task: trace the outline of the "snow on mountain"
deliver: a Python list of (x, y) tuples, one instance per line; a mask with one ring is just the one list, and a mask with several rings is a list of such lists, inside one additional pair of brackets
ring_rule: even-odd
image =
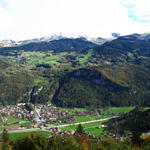
[(11, 47), (15, 46), (28, 44), (31, 43), (47, 42), (54, 40), (58, 40), (66, 38), (81, 38), (85, 40), (90, 41), (99, 45), (103, 44), (107, 41), (109, 41), (113, 39), (114, 38), (108, 39), (100, 37), (94, 38), (87, 36), (67, 36), (60, 34), (56, 35), (55, 33), (55, 35), (42, 37), (41, 38), (37, 38), (26, 40), (21, 41), (5, 40), (0, 41), (0, 47)]

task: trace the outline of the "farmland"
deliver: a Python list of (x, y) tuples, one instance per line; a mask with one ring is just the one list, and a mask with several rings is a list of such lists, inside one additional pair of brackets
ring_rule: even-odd
[(50, 132), (40, 131), (32, 131), (30, 132), (21, 132), (13, 133), (9, 133), (9, 136), (10, 140), (15, 140), (19, 138), (23, 138), (25, 136), (30, 134), (34, 134), (43, 136), (47, 137), (51, 135)]
[(116, 114), (123, 113), (127, 113), (134, 109), (136, 107), (108, 107), (108, 109), (106, 109), (106, 110), (101, 113), (103, 114)]

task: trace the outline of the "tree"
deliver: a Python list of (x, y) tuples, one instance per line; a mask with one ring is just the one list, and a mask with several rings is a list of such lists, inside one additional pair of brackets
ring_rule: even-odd
[(133, 121), (132, 122), (131, 133), (132, 131), (132, 142), (139, 145), (139, 144), (141, 140), (140, 136), (141, 136), (142, 133), (140, 125), (140, 120), (142, 116), (141, 117), (141, 112), (139, 111), (143, 108), (139, 107), (137, 107), (134, 109), (135, 115), (135, 117)]
[(79, 124), (76, 130), (76, 133), (81, 134), (85, 133), (84, 132), (84, 130), (81, 124)]
[(8, 133), (6, 129), (3, 129), (2, 136), (3, 143), (4, 142), (8, 142), (9, 141), (9, 137)]
[(2, 136), (2, 150), (12, 150), (12, 148), (10, 144), (8, 143), (10, 143), (9, 139), (9, 135), (6, 129), (3, 129)]

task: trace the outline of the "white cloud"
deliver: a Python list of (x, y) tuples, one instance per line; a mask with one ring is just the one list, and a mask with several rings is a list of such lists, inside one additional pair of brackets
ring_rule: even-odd
[[(70, 35), (71, 34), (81, 35), (98, 36), (105, 36), (103, 37), (109, 36), (113, 32), (118, 32), (122, 34), (127, 34), (137, 32), (145, 32), (149, 31), (150, 23), (138, 23), (134, 21), (129, 17), (128, 13), (128, 8), (123, 6), (120, 2), (122, 0), (113, 0), (115, 1), (107, 0), (7, 0), (3, 0), (8, 7), (0, 7), (0, 16), (1, 20), (0, 27), (0, 31), (1, 35), (5, 35), (5, 37), (10, 38), (15, 40), (19, 40), (38, 37), (61, 33)], [(136, 6), (136, 10), (138, 10), (136, 15), (141, 16), (149, 14), (147, 3), (146, 2), (146, 6), (139, 1)], [(126, 4), (124, 0), (125, 5), (129, 3), (129, 0), (126, 0)], [(131, 0), (134, 5), (136, 2), (136, 0)], [(145, 16), (147, 20), (148, 17)]]

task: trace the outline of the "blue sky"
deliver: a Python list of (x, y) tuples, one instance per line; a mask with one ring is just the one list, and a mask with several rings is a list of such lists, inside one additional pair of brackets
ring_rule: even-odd
[(0, 0), (0, 6), (4, 8), (8, 7), (7, 6), (7, 4), (5, 0)]
[(0, 0), (0, 17), (1, 21), (0, 26), (0, 40), (6, 39), (21, 40), (41, 37), (44, 36), (48, 36), (61, 33), (69, 36), (80, 35), (84, 36), (85, 35), (93, 37), (110, 37), (111, 33), (119, 33), (123, 35), (135, 33), (144, 33), (150, 31), (150, 0)]
[[(145, 6), (150, 4), (148, 1), (149, 0), (145, 1), (142, 0), (142, 6), (141, 4), (141, 0), (139, 4), (139, 0), (129, 0), (131, 1), (127, 0), (122, 0), (121, 3), (122, 6), (128, 9), (128, 14), (129, 18), (130, 18), (134, 21), (140, 23), (150, 23), (150, 7)], [(139, 15), (138, 12), (140, 11), (142, 11)], [(148, 12), (144, 12), (145, 10)], [(145, 9), (149, 9), (147, 10)]]

